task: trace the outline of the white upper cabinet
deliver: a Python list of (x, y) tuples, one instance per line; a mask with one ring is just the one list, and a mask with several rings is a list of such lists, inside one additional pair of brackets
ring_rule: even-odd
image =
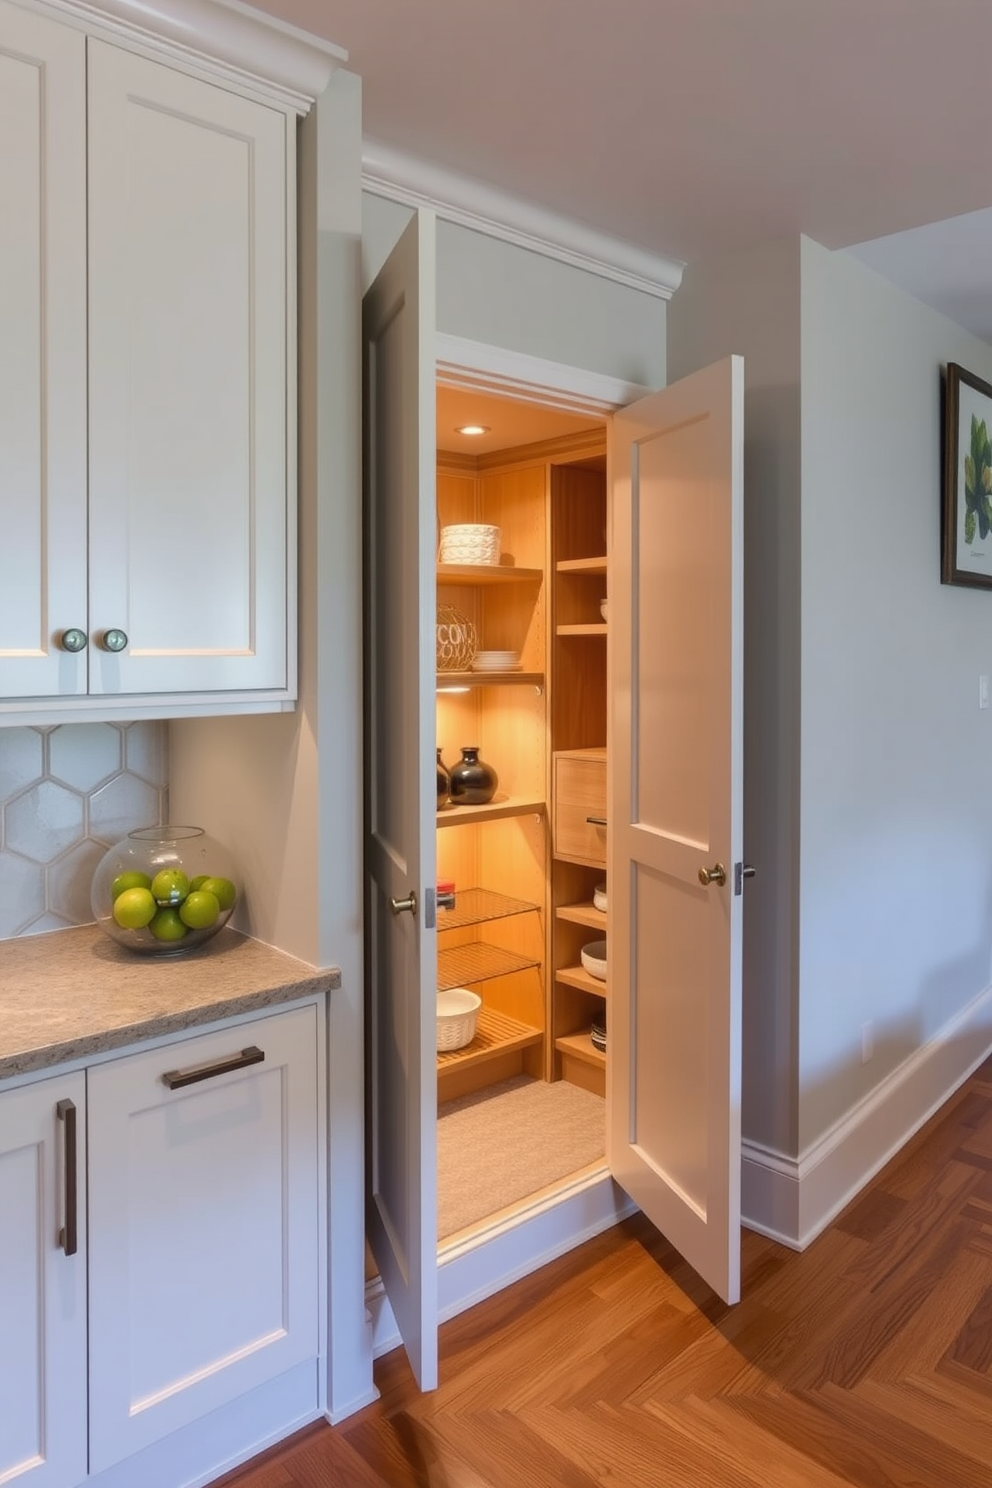
[[(117, 48), (90, 41), (88, 77), (90, 504), (90, 692), (102, 694), (287, 688), (287, 324), (286, 115)], [(106, 649), (104, 638), (118, 630), (129, 638), (119, 654)]]
[(85, 37), (79, 32), (0, 1), (0, 213), (3, 269), (0, 285), (0, 698), (81, 694), (86, 692), (86, 658), (58, 648), (60, 631), (87, 625), (86, 255)]
[[(119, 718), (287, 708), (296, 694), (295, 287), (295, 114), (306, 105), (281, 79), (265, 90), (257, 49), (232, 66), (232, 82), (194, 75), (195, 67), (139, 54), (90, 32), (0, 0), (0, 203), (4, 265), (0, 298), (0, 723), (60, 722), (84, 715)], [(273, 66), (287, 70), (277, 34), (272, 43)]]

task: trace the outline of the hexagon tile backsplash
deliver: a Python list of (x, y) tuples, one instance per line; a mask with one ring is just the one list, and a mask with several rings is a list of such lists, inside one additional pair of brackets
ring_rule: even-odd
[(137, 827), (166, 822), (168, 802), (168, 726), (160, 720), (125, 724), (95, 723), (0, 729), (0, 940), (93, 921), (89, 889), (94, 870), (106, 848)]

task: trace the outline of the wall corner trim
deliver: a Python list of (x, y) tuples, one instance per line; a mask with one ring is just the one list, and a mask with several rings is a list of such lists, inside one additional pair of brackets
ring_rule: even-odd
[(798, 1157), (792, 1158), (746, 1140), (742, 1142), (742, 1224), (797, 1250), (804, 1250), (959, 1087), (992, 1050), (992, 984), (979, 993), (966, 1006)]
[(146, 49), (149, 54), (180, 62), (191, 70), (216, 79), (226, 77), (244, 90), (296, 113), (306, 113), (316, 98), (324, 91), (333, 72), (347, 60), (347, 52), (326, 40), (235, 0), (167, 0), (154, 7), (141, 0), (38, 0), (34, 7), (103, 39), (122, 42)]
[(580, 224), (507, 192), (368, 138), (363, 141), (363, 190), (413, 208), (431, 207), (439, 218), (557, 260), (657, 298), (670, 299), (680, 283), (684, 265)]

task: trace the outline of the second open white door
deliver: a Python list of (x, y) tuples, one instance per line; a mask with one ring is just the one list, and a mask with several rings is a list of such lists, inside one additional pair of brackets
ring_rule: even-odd
[(613, 502), (610, 590), (611, 694), (609, 796), (610, 986), (608, 1064), (608, 1161), (616, 1179), (663, 1234), (727, 1302), (737, 1301), (740, 1287), (740, 1162), (742, 798), (743, 360), (734, 356), (642, 400), (615, 416), (611, 449)]

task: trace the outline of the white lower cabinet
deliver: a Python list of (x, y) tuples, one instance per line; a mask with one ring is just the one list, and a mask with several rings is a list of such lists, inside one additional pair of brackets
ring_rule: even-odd
[[(0, 1319), (0, 1483), (28, 1481), (32, 1488), (71, 1488), (86, 1478), (100, 1473), (309, 1360), (317, 1361), (319, 1280), (317, 1008), (307, 1005), (192, 1037), (0, 1095)], [(65, 1184), (54, 1105), (68, 1095), (79, 1110), (79, 1252), (67, 1258), (57, 1242)]]
[[(79, 1071), (0, 1094), (0, 1484), (30, 1482), (32, 1488), (71, 1488), (85, 1478), (87, 1460), (86, 1269), (85, 1202), (81, 1188), (73, 1194), (73, 1179), (81, 1179), (85, 1146), (85, 1074)], [(75, 1144), (76, 1162), (67, 1161)]]

